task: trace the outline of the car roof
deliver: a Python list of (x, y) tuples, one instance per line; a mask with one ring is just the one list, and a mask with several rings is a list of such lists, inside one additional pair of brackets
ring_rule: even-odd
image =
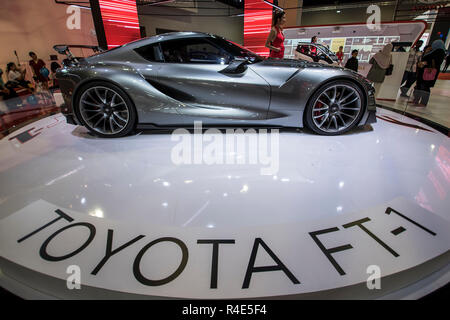
[(214, 35), (206, 33), (200, 32), (169, 32), (171, 33), (166, 33), (158, 35), (148, 37), (131, 42), (124, 45), (123, 48), (134, 49), (141, 46), (168, 40), (173, 40), (189, 38), (200, 37), (214, 37)]
[(88, 57), (86, 60), (92, 62), (106, 59), (110, 58), (114, 59), (118, 58), (122, 59), (128, 52), (137, 48), (155, 43), (158, 43), (163, 41), (201, 37), (217, 37), (211, 34), (199, 32), (171, 32), (168, 33), (152, 36), (141, 39), (136, 40), (123, 45), (103, 52), (99, 54)]

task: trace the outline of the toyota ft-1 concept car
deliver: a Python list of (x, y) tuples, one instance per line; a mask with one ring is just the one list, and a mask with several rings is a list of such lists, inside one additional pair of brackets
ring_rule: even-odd
[(194, 125), (194, 121), (201, 121), (204, 126), (307, 127), (318, 134), (329, 135), (341, 134), (355, 127), (375, 122), (375, 103), (373, 86), (362, 76), (352, 71), (337, 67), (312, 62), (283, 59), (265, 59), (241, 46), (218, 36), (195, 32), (177, 32), (145, 38), (83, 59), (75, 58), (70, 54), (69, 46), (63, 45), (55, 46), (56, 51), (70, 55), (63, 67), (56, 74), (64, 99), (62, 110), (68, 123), (82, 125), (100, 137), (117, 137), (127, 135), (135, 129), (190, 127)]

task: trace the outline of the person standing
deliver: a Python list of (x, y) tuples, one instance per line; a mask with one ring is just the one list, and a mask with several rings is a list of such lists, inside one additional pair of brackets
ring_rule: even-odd
[(433, 42), (430, 51), (423, 54), (422, 60), (418, 63), (417, 78), (417, 84), (414, 91), (414, 98), (413, 103), (418, 107), (426, 107), (428, 103), (430, 95), (430, 88), (433, 87), (438, 77), (440, 71), (440, 67), (445, 57), (445, 45), (442, 40), (438, 39)]
[(269, 57), (274, 58), (282, 59), (284, 56), (285, 47), (284, 46), (284, 41), (285, 37), (283, 33), (283, 26), (286, 21), (285, 12), (278, 9), (274, 14), (272, 21), (272, 28), (266, 41), (265, 46), (270, 49), (270, 53)]
[(408, 97), (407, 93), (411, 86), (416, 80), (416, 66), (419, 61), (422, 54), (420, 50), (421, 45), (422, 47), (423, 41), (419, 40), (414, 47), (410, 51), (406, 67), (401, 84), (402, 84), (406, 81), (405, 85), (400, 87), (402, 97)]
[(388, 44), (383, 47), (383, 49), (377, 53), (371, 58), (369, 62), (372, 66), (367, 75), (367, 79), (368, 79), (374, 83), (376, 95), (379, 93), (379, 90), (385, 78), (386, 72), (391, 63), (391, 53), (393, 46), (392, 44)]
[(343, 59), (343, 54), (344, 56), (343, 50), (343, 46), (340, 46), (338, 52), (336, 54), (337, 57), (339, 62), (339, 65), (342, 65)]
[(347, 61), (345, 65), (345, 69), (346, 68), (350, 69), (356, 72), (358, 72), (358, 60), (357, 58), (358, 54), (358, 50), (354, 49), (353, 51), (352, 49), (352, 55)]
[(37, 82), (42, 84), (43, 89), (48, 90), (48, 83), (49, 79), (48, 76), (45, 76), (44, 69), (46, 65), (44, 61), (42, 59), (38, 59), (37, 55), (33, 52), (29, 52), (29, 56), (32, 58), (29, 62), (29, 66), (30, 65), (34, 75)]

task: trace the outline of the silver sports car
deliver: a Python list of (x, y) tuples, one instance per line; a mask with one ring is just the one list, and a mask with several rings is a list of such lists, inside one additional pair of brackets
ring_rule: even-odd
[(140, 129), (190, 127), (197, 121), (202, 121), (204, 126), (224, 127), (228, 126), (307, 127), (318, 134), (329, 135), (341, 134), (355, 127), (375, 122), (375, 103), (373, 86), (364, 77), (350, 70), (307, 61), (263, 58), (245, 48), (218, 36), (195, 32), (177, 32), (145, 38), (83, 59), (73, 57), (67, 45), (54, 46), (59, 53), (66, 53), (69, 57), (56, 74), (65, 102), (61, 109), (69, 123), (83, 125), (100, 137), (120, 137), (128, 134), (136, 128)]

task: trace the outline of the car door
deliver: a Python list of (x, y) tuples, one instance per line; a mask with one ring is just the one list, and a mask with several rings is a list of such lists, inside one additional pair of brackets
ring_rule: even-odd
[(242, 70), (236, 73), (227, 73), (222, 71), (235, 59), (230, 53), (205, 38), (196, 37), (192, 38), (163, 41), (160, 45), (165, 62), (158, 71), (157, 79), (153, 85), (168, 96), (180, 102), (178, 112), (182, 114), (198, 117), (217, 118), (236, 120), (266, 120), (270, 99), (270, 87), (265, 80), (249, 68), (243, 66)]

